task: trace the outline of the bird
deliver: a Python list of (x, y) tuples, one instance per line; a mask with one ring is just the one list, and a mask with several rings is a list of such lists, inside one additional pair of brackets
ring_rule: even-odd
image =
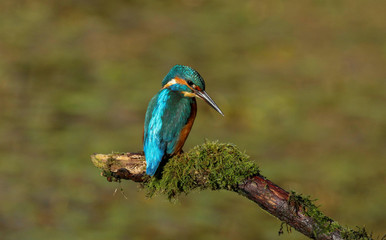
[(162, 171), (162, 167), (167, 161), (171, 157), (182, 152), (182, 148), (190, 132), (196, 116), (197, 106), (195, 97), (201, 98), (223, 116), (225, 115), (211, 98), (205, 91), (205, 82), (199, 73), (191, 67), (182, 65), (174, 65), (163, 79), (161, 89), (150, 101), (146, 112), (145, 119), (143, 137), (143, 148), (146, 161), (146, 174), (152, 176)]

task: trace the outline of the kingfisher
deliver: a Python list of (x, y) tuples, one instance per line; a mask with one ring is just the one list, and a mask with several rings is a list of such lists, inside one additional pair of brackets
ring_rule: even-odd
[(147, 165), (146, 170), (146, 174), (152, 176), (161, 168), (159, 164), (164, 165), (169, 158), (182, 152), (182, 148), (190, 132), (196, 116), (197, 106), (195, 97), (201, 98), (223, 116), (225, 116), (220, 109), (205, 91), (205, 82), (199, 73), (191, 67), (182, 65), (175, 65), (170, 70), (163, 80), (161, 89), (151, 100), (148, 106), (145, 118), (143, 140), (144, 152)]

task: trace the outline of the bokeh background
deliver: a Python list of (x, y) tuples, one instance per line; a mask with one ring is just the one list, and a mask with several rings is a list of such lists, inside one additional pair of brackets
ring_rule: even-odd
[[(189, 65), (199, 71), (206, 81), (208, 92), (226, 114), (224, 118), (200, 100), (196, 122), (185, 146), (185, 151), (208, 139), (235, 143), (260, 165), (263, 174), (284, 188), (317, 198), (322, 210), (334, 219), (353, 228), (366, 226), (376, 237), (385, 234), (386, 218), (386, 3), (382, 1), (286, 1), (210, 1), (194, 0), (174, 1), (72, 0), (64, 1), (24, 0), (18, 1), (2, 0), (0, 7), (0, 239), (276, 239), (307, 239), (295, 231), (278, 237), (281, 222), (267, 214), (250, 201), (231, 192), (197, 192), (183, 197), (176, 203), (171, 203), (163, 196), (147, 199), (134, 182), (108, 183), (90, 161), (90, 154), (140, 150), (144, 117), (148, 101), (160, 88), (161, 80), (175, 63)], [(114, 196), (114, 190), (122, 187), (128, 199), (118, 192)]]

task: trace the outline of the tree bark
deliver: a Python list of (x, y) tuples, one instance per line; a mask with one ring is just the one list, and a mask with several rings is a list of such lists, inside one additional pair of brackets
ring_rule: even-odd
[(324, 239), (328, 240), (343, 239), (338, 232), (333, 232), (328, 235), (324, 234), (317, 236), (314, 235), (318, 227), (312, 217), (308, 216), (304, 213), (304, 209), (298, 208), (294, 202), (289, 201), (290, 195), (288, 192), (264, 177), (262, 176), (255, 176), (245, 180), (246, 181), (238, 186), (244, 196), (258, 204), (262, 208), (272, 215), (284, 222), (303, 234), (313, 239)]
[[(313, 239), (331, 240), (346, 239), (372, 239), (367, 234), (365, 230), (359, 231), (355, 231), (348, 228), (339, 226), (337, 230), (327, 233), (316, 234), (323, 228), (316, 219), (307, 214), (305, 207), (291, 200), (291, 194), (261, 175), (257, 175), (246, 179), (239, 184), (233, 191), (237, 192), (256, 203), (263, 209), (306, 236)], [(115, 179), (122, 179), (131, 180), (137, 182), (144, 182), (146, 163), (143, 153), (126, 153), (124, 154), (95, 154), (91, 156), (93, 162), (95, 166), (103, 170), (103, 174), (109, 182)], [(328, 219), (337, 224), (332, 219), (325, 217)]]

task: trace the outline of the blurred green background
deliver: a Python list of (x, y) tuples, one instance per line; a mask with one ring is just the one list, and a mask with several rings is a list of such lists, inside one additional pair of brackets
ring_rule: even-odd
[[(95, 1), (85, 0), (52, 1), (38, 0), (18, 1), (2, 0), (0, 6), (0, 239), (307, 239), (295, 231), (278, 237), (281, 222), (267, 214), (250, 201), (231, 192), (197, 192), (181, 198), (176, 204), (169, 203), (163, 195), (150, 199), (133, 182), (108, 183), (90, 161), (90, 154), (140, 150), (144, 117), (148, 101), (160, 88), (161, 80), (175, 63), (189, 65), (199, 71), (206, 81), (208, 92), (225, 113), (224, 118), (200, 100), (196, 122), (185, 146), (185, 151), (207, 139), (235, 143), (260, 165), (263, 174), (284, 188), (317, 198), (322, 210), (332, 218), (351, 227), (365, 226), (377, 236), (385, 234), (386, 218), (386, 18), (384, 1), (284, 1), (146, 1)], [(119, 192), (113, 196), (114, 188), (124, 188), (127, 200)]]

